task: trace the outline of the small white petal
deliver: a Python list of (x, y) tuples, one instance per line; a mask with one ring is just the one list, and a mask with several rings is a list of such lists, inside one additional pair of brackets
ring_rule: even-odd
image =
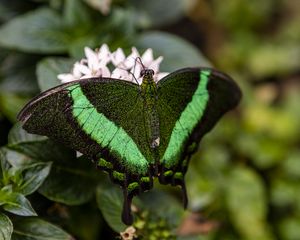
[(71, 74), (60, 74), (56, 76), (58, 77), (57, 78), (63, 83), (70, 82), (75, 80), (78, 78), (76, 78)]
[(159, 70), (159, 66), (161, 62), (163, 59), (163, 57), (159, 56), (161, 57), (159, 57), (148, 65), (147, 67), (150, 69), (152, 69), (156, 74)]
[(111, 77), (113, 78), (120, 79), (129, 80), (129, 75), (127, 71), (122, 69), (117, 68), (112, 72)]
[(81, 79), (92, 78), (96, 77), (91, 73), (90, 74), (82, 75), (83, 76), (79, 78)]
[(88, 67), (91, 69), (96, 69), (99, 62), (98, 58), (98, 54), (88, 47), (86, 47), (84, 48), (85, 54), (87, 58)]
[(135, 77), (136, 79), (140, 78), (140, 75), (141, 71), (143, 68), (140, 64), (136, 64), (132, 69), (131, 71)]
[(143, 54), (141, 58), (142, 62), (146, 68), (147, 67), (151, 64), (151, 63), (153, 60), (153, 50), (150, 48), (146, 50)]
[(103, 15), (107, 15), (110, 11), (110, 8), (112, 0), (102, 0), (97, 2), (96, 0), (97, 3), (94, 4), (99, 7), (100, 10)]
[(111, 76), (110, 69), (109, 71), (108, 67), (104, 66), (100, 68), (101, 72), (100, 76), (104, 77), (105, 78), (110, 78)]
[(99, 50), (98, 54), (98, 58), (101, 63), (105, 63), (105, 65), (111, 61), (111, 54), (108, 46), (106, 45), (108, 44), (103, 44)]
[(74, 76), (74, 77), (79, 79), (82, 75), (81, 71), (80, 70), (80, 66), (79, 68), (80, 63), (78, 62), (77, 61), (74, 65), (72, 72), (72, 73)]
[(155, 80), (158, 81), (160, 80), (169, 74), (168, 72), (161, 72), (155, 75)]
[(111, 60), (113, 64), (117, 67), (119, 66), (119, 64), (125, 60), (125, 55), (122, 49), (120, 48), (118, 48), (114, 53), (113, 51), (112, 56)]
[(91, 70), (91, 69), (87, 67), (87, 66), (82, 64), (78, 64), (78, 66), (77, 67), (80, 72), (84, 75), (90, 75), (92, 71)]
[(85, 58), (80, 60), (80, 64), (87, 65), (88, 63), (87, 59)]
[(136, 48), (134, 47), (133, 46), (131, 54), (125, 59), (123, 63), (126, 69), (132, 69), (130, 68), (134, 67), (135, 64), (139, 64), (137, 62), (137, 58), (141, 57), (140, 56)]

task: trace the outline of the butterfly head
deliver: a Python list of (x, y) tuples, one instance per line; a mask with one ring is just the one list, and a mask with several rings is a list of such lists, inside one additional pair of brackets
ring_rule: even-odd
[(141, 69), (140, 76), (141, 77), (153, 77), (154, 73), (154, 70), (145, 68), (142, 70)]

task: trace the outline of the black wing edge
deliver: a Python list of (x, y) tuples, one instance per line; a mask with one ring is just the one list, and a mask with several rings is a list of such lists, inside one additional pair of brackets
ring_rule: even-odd
[(123, 80), (112, 78), (108, 78), (96, 77), (94, 78), (86, 78), (80, 79), (65, 83), (59, 85), (51, 88), (39, 94), (31, 99), (21, 110), (18, 114), (17, 116), (17, 120), (22, 122), (24, 123), (30, 116), (30, 108), (37, 102), (45, 98), (50, 95), (55, 93), (61, 90), (63, 90), (67, 87), (80, 83), (85, 82), (90, 82), (90, 81), (95, 83), (100, 82), (108, 82), (112, 81), (117, 82), (121, 82), (125, 84), (134, 85), (136, 85), (136, 83), (131, 82)]
[(208, 89), (210, 96), (209, 100), (202, 119), (196, 128), (199, 130), (194, 133), (193, 138), (198, 140), (200, 142), (202, 138), (206, 133), (210, 132), (219, 121), (221, 117), (231, 110), (237, 107), (240, 102), (242, 98), (242, 92), (240, 88), (236, 82), (228, 75), (220, 71), (210, 68), (188, 68), (187, 70), (193, 70), (197, 69), (203, 71), (207, 70), (212, 72), (209, 76), (210, 79), (208, 85)]

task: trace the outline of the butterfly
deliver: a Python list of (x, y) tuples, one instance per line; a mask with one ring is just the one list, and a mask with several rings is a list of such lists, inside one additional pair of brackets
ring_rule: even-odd
[(82, 79), (60, 85), (44, 92), (31, 100), (19, 113), (18, 118), (23, 124), (23, 128), (30, 133), (45, 135), (88, 156), (96, 163), (97, 167), (108, 172), (111, 180), (121, 186), (124, 196), (122, 219), (125, 224), (130, 225), (134, 222), (131, 212), (131, 202), (133, 197), (152, 188), (154, 176), (158, 178), (161, 184), (170, 184), (174, 186), (180, 186), (182, 190), (184, 206), (188, 205), (184, 178), (192, 154), (196, 151), (203, 136), (212, 129), (220, 118), (228, 111), (236, 107), (240, 100), (242, 95), (238, 86), (228, 75), (210, 68), (184, 68), (171, 73), (156, 83), (153, 78), (154, 70), (145, 68), (141, 72), (142, 81), (141, 85), (123, 80), (102, 77)]

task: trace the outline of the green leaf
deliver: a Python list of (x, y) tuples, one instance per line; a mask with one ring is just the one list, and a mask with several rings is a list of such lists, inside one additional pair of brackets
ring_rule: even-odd
[[(78, 239), (91, 240), (100, 239), (98, 235), (102, 232), (103, 228), (102, 224), (103, 220), (99, 211), (95, 205), (93, 201), (92, 204), (90, 203), (78, 206), (70, 207), (68, 208), (69, 212), (68, 213), (69, 215), (67, 224), (67, 228), (72, 234), (76, 235)], [(93, 224), (90, 223), (92, 222)]]
[(16, 121), (16, 117), (19, 112), (22, 108), (30, 99), (30, 97), (17, 95), (17, 94), (9, 92), (1, 92), (0, 90), (0, 112), (8, 118), (11, 122), (15, 122)]
[(10, 166), (6, 158), (6, 153), (3, 147), (2, 149), (1, 147), (0, 152), (0, 165), (1, 169), (0, 174), (0, 183), (4, 184), (5, 186), (6, 184), (7, 183), (9, 178), (8, 173)]
[(64, 10), (64, 21), (66, 25), (73, 27), (86, 27), (86, 26), (91, 24), (91, 20), (90, 16), (91, 14), (81, 0), (67, 0), (65, 1)]
[(26, 196), (36, 191), (42, 184), (48, 175), (50, 171), (51, 167), (51, 162), (48, 162), (44, 163), (35, 163), (28, 166), (24, 169), (22, 169), (22, 183), (13, 190)]
[[(182, 205), (176, 198), (169, 194), (165, 192), (154, 189), (150, 192), (148, 192), (141, 195), (140, 198), (143, 204), (143, 207), (149, 210), (150, 213), (153, 218), (162, 219), (166, 219), (169, 225), (175, 226), (177, 227), (180, 223), (182, 219), (184, 211)], [(171, 206), (173, 207), (168, 207)]]
[(12, 240), (45, 240), (43, 239), (52, 240), (69, 240), (74, 239), (73, 237), (66, 232), (60, 228), (50, 223), (45, 221), (38, 218), (34, 218), (30, 217), (32, 218), (21, 218), (15, 221), (14, 222), (14, 229), (12, 237)]
[(186, 67), (197, 66), (209, 66), (211, 65), (208, 61), (200, 52), (197, 48), (186, 41), (172, 34), (155, 31), (144, 33), (138, 37), (136, 42), (137, 46), (145, 49), (148, 48), (152, 48), (157, 55), (158, 56), (163, 56), (164, 60), (161, 65), (161, 70), (171, 72), (180, 68)]
[(13, 168), (18, 169), (24, 168), (24, 166), (26, 166), (36, 162), (37, 161), (19, 152), (13, 150), (7, 147), (2, 147), (1, 151), (5, 157), (6, 162), (10, 164)]
[(280, 222), (279, 229), (281, 237), (281, 239), (288, 240), (295, 240), (299, 238), (300, 234), (300, 218), (294, 217), (289, 217)]
[(3, 62), (1, 68), (1, 72), (3, 76), (3, 80), (0, 83), (0, 88), (2, 92), (7, 92), (23, 94), (34, 94), (38, 92), (38, 87), (36, 81), (35, 70), (37, 61), (41, 58), (38, 56), (32, 55), (28, 55), (17, 53), (11, 53)]
[(226, 200), (228, 209), (234, 225), (238, 231), (241, 235), (243, 239), (263, 239), (261, 240), (273, 239), (268, 225), (266, 221), (267, 206), (266, 203), (266, 193), (262, 181), (256, 173), (250, 169), (245, 167), (236, 167), (231, 170), (229, 176), (228, 181), (226, 185)]
[(8, 191), (6, 189), (2, 188), (0, 191), (0, 205), (2, 205), (3, 209), (14, 214), (22, 216), (35, 216), (37, 215), (30, 203), (25, 196), (19, 193)]
[(123, 205), (123, 196), (121, 190), (114, 186), (108, 185), (110, 186), (104, 186), (98, 187), (96, 195), (97, 199), (97, 202), (98, 206), (102, 213), (104, 218), (111, 228), (117, 232), (119, 232), (124, 231), (127, 227), (121, 220), (122, 211)]
[(17, 17), (5, 24), (0, 28), (0, 45), (7, 48), (11, 48), (27, 52), (44, 53), (62, 53), (66, 51), (68, 45), (70, 40), (64, 30), (64, 27), (61, 18), (57, 13), (50, 9), (45, 8), (41, 8)]
[(54, 159), (58, 159), (71, 158), (74, 156), (74, 152), (60, 145), (53, 142), (46, 137), (38, 135), (28, 133), (23, 129), (21, 123), (16, 123), (9, 133), (8, 142), (8, 147), (9, 149), (17, 151), (22, 154), (27, 155), (31, 159), (41, 162), (41, 161), (46, 162), (52, 161)]
[(65, 58), (46, 58), (39, 62), (37, 67), (37, 71), (38, 83), (41, 91), (44, 91), (49, 89), (62, 83), (59, 79), (58, 81), (57, 75), (63, 73), (67, 73), (71, 72), (73, 65), (75, 62), (74, 60)]
[(146, 0), (132, 0), (131, 3), (135, 9), (134, 14), (136, 14), (136, 22), (142, 27), (154, 27), (167, 25), (177, 20), (184, 15), (184, 1), (180, 0), (168, 0), (168, 4), (173, 7), (166, 8), (166, 2), (159, 0), (154, 0), (150, 1)]
[(0, 239), (3, 240), (10, 240), (13, 231), (13, 227), (12, 223), (9, 218), (5, 215), (1, 213), (0, 214)]
[(22, 124), (19, 122), (17, 123), (16, 123), (10, 131), (8, 135), (8, 145), (11, 146), (20, 144), (24, 143), (28, 143), (32, 142), (32, 143), (36, 142), (43, 141), (47, 140), (48, 138), (44, 136), (33, 134), (28, 133), (27, 131), (22, 128)]
[(281, 177), (277, 177), (273, 179), (272, 180), (270, 188), (270, 195), (271, 199), (270, 200), (272, 204), (273, 205), (279, 208), (279, 207), (282, 208), (290, 206), (294, 206), (299, 203), (300, 198), (299, 189), (300, 185), (298, 180), (294, 181), (288, 180), (289, 179), (284, 179)]
[(0, 154), (1, 168), (2, 170), (0, 175), (3, 185), (12, 184), (12, 188), (14, 192), (20, 193), (24, 195), (28, 195), (32, 193), (38, 189), (48, 175), (50, 171), (51, 167), (51, 162), (35, 162), (31, 159), (26, 156), (22, 154), (5, 147), (0, 149)]
[(90, 160), (83, 156), (79, 158), (71, 157), (73, 158), (57, 159), (53, 159), (54, 161), (50, 174), (44, 182), (39, 189), (39, 192), (46, 197), (51, 200), (63, 203), (69, 205), (77, 205), (85, 203), (89, 201), (93, 197), (94, 193), (98, 180), (98, 175), (99, 174)]
[(6, 0), (2, 0), (0, 3), (0, 21), (7, 21), (17, 15), (29, 10), (30, 8), (34, 7), (32, 1), (22, 1), (12, 0), (14, 1)]
[(71, 205), (76, 205), (84, 203), (90, 200), (94, 194), (95, 188), (101, 174), (99, 174), (90, 160), (84, 157), (78, 158), (75, 157), (75, 152), (46, 138), (42, 138), (26, 134), (20, 127), (20, 125), (16, 125), (12, 132), (10, 139), (9, 148), (19, 152), (38, 162), (42, 162), (46, 163), (53, 162), (50, 173), (39, 189), (39, 192), (51, 200)]
[(290, 150), (286, 160), (282, 162), (282, 169), (286, 174), (287, 176), (292, 177), (296, 179), (299, 179), (300, 177), (300, 160), (299, 162), (300, 156), (300, 150), (290, 151), (292, 150)]

